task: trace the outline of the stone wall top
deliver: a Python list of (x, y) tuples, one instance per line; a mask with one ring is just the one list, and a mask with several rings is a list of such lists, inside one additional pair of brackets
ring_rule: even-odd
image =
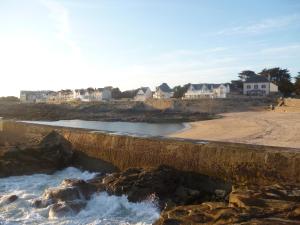
[(111, 134), (82, 129), (54, 127), (49, 126), (28, 124), (19, 122), (9, 121), (3, 122), (3, 132), (0, 133), (0, 144), (4, 141), (13, 144), (14, 142), (19, 144), (37, 142), (52, 130), (56, 130), (72, 143), (76, 150), (81, 152), (90, 157), (103, 160), (112, 164), (122, 170), (132, 167), (155, 167), (161, 165), (168, 165), (177, 169), (185, 171), (191, 171), (207, 175), (236, 183), (274, 184), (275, 183), (300, 183), (300, 149), (241, 144), (220, 142), (200, 141), (159, 137), (154, 137), (148, 138)]

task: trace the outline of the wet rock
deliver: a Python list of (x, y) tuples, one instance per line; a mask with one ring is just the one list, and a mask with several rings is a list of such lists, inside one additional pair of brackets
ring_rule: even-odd
[(10, 195), (8, 196), (3, 196), (1, 197), (0, 195), (0, 203), (2, 204), (6, 204), (4, 205), (10, 204), (14, 202), (18, 199), (18, 196), (14, 195)]
[(64, 188), (68, 188), (77, 189), (82, 197), (87, 200), (89, 200), (92, 194), (96, 192), (97, 190), (96, 186), (83, 180), (73, 179), (66, 179), (61, 183), (61, 187)]
[(87, 202), (91, 197), (97, 190), (97, 187), (93, 184), (87, 182), (83, 180), (71, 179), (65, 179), (60, 185), (59, 187), (55, 188), (47, 189), (43, 194), (41, 198), (34, 201), (32, 206), (39, 208), (45, 208), (50, 206), (49, 214), (49, 218), (55, 218), (75, 215), (79, 212), (86, 206)]
[(83, 201), (83, 202), (90, 199), (92, 194), (94, 194), (97, 190), (97, 188), (93, 185), (86, 182), (82, 180), (70, 179), (65, 179), (58, 188), (54, 188), (48, 189), (44, 192), (41, 199), (38, 199), (34, 201), (33, 206), (40, 208), (46, 207), (52, 204), (54, 204), (62, 202), (66, 202), (70, 203), (68, 204), (69, 206), (72, 202)]
[(87, 202), (78, 200), (79, 201), (65, 202), (60, 202), (56, 203), (51, 206), (49, 211), (49, 215), (48, 215), (50, 219), (58, 218), (62, 217), (73, 216), (80, 212), (86, 205), (86, 203)]
[(67, 187), (65, 188), (49, 189), (45, 191), (45, 192), (43, 195), (43, 199), (48, 202), (69, 201), (73, 201), (74, 200), (81, 199), (81, 194), (79, 190), (77, 188), (73, 187)]
[(135, 168), (118, 173), (114, 173), (106, 177), (102, 180), (102, 184), (108, 193), (116, 195), (127, 195), (129, 201), (136, 202), (142, 201), (146, 199), (151, 195), (155, 195), (159, 200), (161, 208), (164, 208), (166, 203), (171, 200), (174, 204), (190, 204), (202, 202), (213, 198), (216, 187), (228, 188), (227, 193), (231, 189), (230, 186), (223, 182), (218, 180), (214, 180), (206, 176), (194, 173), (185, 172), (179, 171), (167, 166), (159, 166), (161, 167), (144, 170)]

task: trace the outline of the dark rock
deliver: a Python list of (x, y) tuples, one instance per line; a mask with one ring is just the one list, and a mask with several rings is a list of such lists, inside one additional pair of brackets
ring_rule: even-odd
[(164, 225), (183, 225), (185, 224), (181, 221), (176, 219), (167, 219), (161, 224)]
[(153, 224), (158, 225), (168, 224), (169, 221), (181, 221), (181, 224), (233, 224), (253, 225), (251, 224), (266, 225), (264, 224), (271, 225), (275, 224), (282, 225), (300, 224), (300, 202), (296, 197), (298, 194), (299, 187), (293, 186), (285, 186), (274, 185), (270, 186), (234, 187), (229, 197), (229, 203), (223, 202), (205, 202), (201, 204), (179, 206), (164, 210), (161, 215), (160, 219)]
[(73, 152), (72, 145), (65, 139), (60, 135), (57, 132), (53, 131), (42, 140), (38, 145), (23, 147), (13, 146), (15, 147), (8, 147), (1, 150), (0, 161), (0, 177), (4, 177), (16, 175), (28, 175), (36, 173), (50, 173), (54, 172), (59, 169), (72, 165), (73, 159)]
[(50, 160), (54, 162), (55, 160), (57, 168), (63, 168), (70, 165), (72, 162), (73, 157), (74, 153), (73, 151), (72, 144), (68, 141), (62, 136), (53, 130), (52, 132), (47, 135), (40, 143), (39, 146), (41, 150), (43, 153), (44, 157), (46, 157)]
[(18, 199), (18, 196), (14, 195), (10, 195), (8, 196), (4, 196), (0, 197), (0, 200), (1, 204), (10, 204), (14, 202)]
[(229, 185), (221, 181), (213, 179), (203, 175), (189, 172), (182, 172), (166, 166), (161, 166), (154, 169), (146, 169), (146, 170), (134, 168), (118, 173), (114, 173), (106, 177), (102, 180), (102, 184), (106, 189), (108, 193), (116, 195), (127, 195), (129, 201), (136, 202), (142, 201), (146, 199), (151, 195), (155, 195), (159, 199), (160, 207), (165, 208), (165, 203), (171, 201), (177, 205), (180, 204), (188, 204), (199, 203), (211, 199), (215, 196), (215, 191), (216, 187), (227, 187), (227, 193), (231, 189)]

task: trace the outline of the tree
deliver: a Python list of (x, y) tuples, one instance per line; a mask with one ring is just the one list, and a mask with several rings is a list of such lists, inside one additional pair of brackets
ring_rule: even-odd
[(280, 92), (281, 92), (286, 96), (291, 94), (294, 90), (294, 86), (291, 81), (291, 77), (290, 73), (288, 69), (282, 69), (279, 67), (274, 67), (276, 68), (272, 68), (268, 69), (266, 68), (262, 70), (259, 74), (259, 75), (267, 77), (269, 80), (277, 85)]
[(241, 72), (240, 71), (238, 78), (239, 76), (240, 80), (245, 81), (246, 79), (257, 75), (254, 71), (249, 70), (245, 70)]
[(173, 97), (176, 98), (182, 98), (187, 91), (190, 85), (191, 84), (186, 84), (183, 86), (175, 86), (173, 89), (174, 93)]
[(122, 98), (122, 92), (118, 89), (120, 88), (112, 88), (111, 93), (113, 99), (118, 99)]
[(243, 86), (243, 81), (241, 80), (232, 80), (230, 86), (230, 91), (234, 92), (238, 92), (238, 93), (242, 92)]
[(300, 72), (298, 72), (298, 76), (295, 77), (295, 81), (294, 88), (296, 94), (299, 95), (300, 95)]
[(5, 97), (0, 97), (0, 102), (19, 102), (20, 101), (19, 98), (18, 98), (14, 96), (9, 96)]

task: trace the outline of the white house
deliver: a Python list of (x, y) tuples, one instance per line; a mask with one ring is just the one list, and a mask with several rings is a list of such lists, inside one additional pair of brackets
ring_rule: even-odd
[(190, 85), (187, 91), (184, 96), (184, 99), (190, 99), (209, 98), (226, 98), (228, 93), (230, 92), (230, 89), (229, 84), (206, 84), (202, 83), (204, 84), (190, 84)]
[(75, 92), (75, 99), (78, 100), (85, 102), (102, 101), (106, 101), (111, 100), (112, 96), (111, 95), (111, 89), (110, 87), (106, 87), (104, 88), (96, 88), (98, 89), (93, 88), (81, 89), (76, 89)]
[(43, 91), (20, 91), (20, 101), (23, 103), (43, 103), (47, 102), (47, 99), (50, 92), (51, 94), (51, 91), (45, 90)]
[(58, 92), (52, 91), (51, 90), (48, 94), (47, 99), (47, 103), (58, 103)]
[(153, 98), (160, 99), (167, 99), (173, 97), (174, 92), (173, 91), (168, 85), (169, 84), (164, 83), (160, 85), (161, 86), (156, 87), (156, 90), (153, 96)]
[(150, 88), (148, 87), (142, 87), (139, 89), (138, 90), (134, 98), (135, 101), (145, 101), (150, 98), (152, 97), (152, 92)]
[(64, 90), (61, 90), (57, 92), (57, 101), (60, 102), (69, 102), (73, 100), (74, 100), (74, 92), (72, 90), (68, 89)]
[(110, 87), (107, 87), (103, 88), (99, 88), (95, 90), (95, 97), (96, 101), (108, 101), (112, 99), (112, 94), (111, 89)]
[(244, 95), (248, 95), (263, 96), (268, 95), (272, 93), (277, 93), (278, 91), (278, 86), (273, 83), (268, 79), (266, 77), (257, 75), (246, 79), (244, 83), (243, 84), (243, 93)]
[(84, 99), (85, 93), (85, 89), (75, 89), (74, 94), (74, 98), (77, 100), (83, 101)]

